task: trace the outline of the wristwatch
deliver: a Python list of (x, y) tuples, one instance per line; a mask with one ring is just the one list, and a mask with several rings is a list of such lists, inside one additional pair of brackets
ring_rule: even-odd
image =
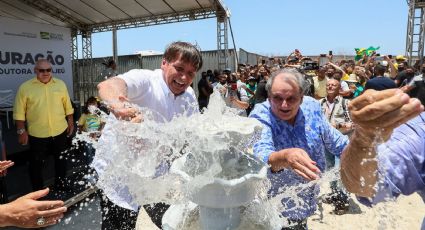
[(20, 135), (21, 135), (26, 131), (25, 128), (19, 128), (21, 129), (17, 129), (17, 134)]

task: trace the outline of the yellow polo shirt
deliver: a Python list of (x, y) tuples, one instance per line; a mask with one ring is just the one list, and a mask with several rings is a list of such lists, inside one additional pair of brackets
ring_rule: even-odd
[(71, 104), (66, 85), (62, 80), (53, 78), (46, 84), (40, 82), (36, 77), (25, 82), (20, 86), (16, 96), (13, 112), (13, 116), (14, 120), (19, 120), (26, 121), (29, 135), (40, 138), (53, 137), (58, 135), (65, 131), (67, 127), (66, 115), (71, 115), (74, 111)]
[(320, 98), (326, 97), (327, 95), (326, 86), (328, 79), (328, 77), (326, 77), (322, 80), (319, 80), (318, 76), (314, 76), (316, 77), (313, 77), (314, 89), (314, 93)]

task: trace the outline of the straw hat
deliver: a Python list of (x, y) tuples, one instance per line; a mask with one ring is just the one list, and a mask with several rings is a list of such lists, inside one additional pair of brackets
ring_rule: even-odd
[(359, 82), (358, 79), (357, 75), (353, 74), (350, 74), (348, 79), (344, 81), (347, 81), (345, 82), (355, 83)]

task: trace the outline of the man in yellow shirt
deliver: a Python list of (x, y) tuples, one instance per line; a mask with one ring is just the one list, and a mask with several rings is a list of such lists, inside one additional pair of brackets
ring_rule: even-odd
[(314, 87), (314, 98), (316, 99), (320, 99), (326, 97), (327, 93), (326, 92), (326, 86), (328, 78), (327, 76), (326, 78), (326, 69), (322, 67), (316, 72), (317, 75), (313, 77)]
[(29, 157), (30, 177), (34, 191), (44, 188), (43, 179), (43, 173), (44, 163), (48, 154), (53, 154), (55, 159), (55, 186), (60, 188), (61, 179), (64, 179), (66, 174), (66, 159), (60, 155), (66, 148), (67, 135), (71, 135), (74, 129), (73, 118), (73, 110), (65, 83), (61, 80), (52, 77), (52, 65), (45, 59), (41, 59), (36, 62), (34, 70), (36, 77), (25, 82), (20, 86), (16, 96), (13, 114), (17, 126), (18, 142), (23, 145), (30, 144), (31, 155)]

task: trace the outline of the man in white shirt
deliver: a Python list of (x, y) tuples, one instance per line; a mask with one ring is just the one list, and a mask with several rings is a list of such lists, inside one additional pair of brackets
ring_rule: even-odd
[[(126, 102), (134, 103), (142, 107), (146, 107), (157, 112), (167, 122), (171, 120), (174, 115), (183, 114), (188, 116), (198, 111), (198, 104), (193, 90), (190, 86), (194, 79), (197, 71), (202, 67), (202, 58), (198, 49), (190, 43), (182, 42), (174, 42), (167, 47), (162, 60), (161, 68), (153, 71), (149, 70), (137, 69), (128, 72), (100, 83), (98, 89), (100, 98), (108, 104), (111, 111), (117, 118), (136, 122), (141, 120), (141, 116), (137, 109), (126, 107)], [(134, 229), (136, 223), (138, 207), (133, 204), (131, 196), (125, 189), (108, 189), (108, 191), (104, 191), (105, 199), (101, 200), (102, 214), (102, 229)], [(163, 215), (169, 206), (163, 203), (159, 203), (149, 207), (145, 205), (145, 208), (154, 223), (161, 228), (161, 220)], [(99, 175), (103, 173), (105, 168), (114, 162), (108, 162), (107, 157), (98, 157), (96, 156), (92, 164)], [(107, 135), (108, 130), (106, 126), (102, 136)]]
[(338, 80), (340, 84), (340, 90), (339, 94), (344, 97), (351, 95), (350, 89), (348, 83), (346, 81), (340, 80), (342, 79), (342, 75), (341, 72), (335, 72), (332, 77), (334, 79)]
[(245, 89), (246, 87), (245, 83), (242, 82), (243, 86), (238, 87), (236, 74), (231, 74), (227, 79), (227, 84), (226, 91), (223, 98), (225, 102), (228, 107), (236, 109), (238, 115), (246, 117), (247, 115), (246, 110), (249, 106), (249, 102), (248, 104), (249, 99), (247, 93)]

